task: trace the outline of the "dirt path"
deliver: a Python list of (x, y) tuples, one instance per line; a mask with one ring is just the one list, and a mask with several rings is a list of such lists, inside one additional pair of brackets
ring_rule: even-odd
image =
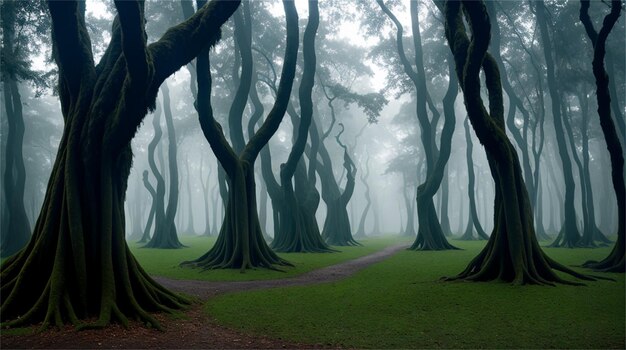
[(406, 248), (407, 244), (400, 244), (387, 247), (377, 252), (359, 258), (316, 270), (291, 278), (268, 280), (242, 281), (231, 282), (227, 281), (221, 282), (190, 280), (179, 280), (162, 277), (153, 277), (159, 283), (172, 290), (190, 295), (196, 296), (204, 300), (216, 295), (225, 293), (263, 289), (284, 287), (309, 285), (332, 282), (348, 277), (370, 265), (382, 261), (402, 249)]
[[(134, 321), (127, 330), (115, 324), (102, 330), (89, 330), (78, 332), (68, 326), (61, 330), (54, 330), (28, 335), (1, 335), (0, 340), (0, 349), (26, 348), (51, 349), (141, 349), (155, 348), (164, 349), (189, 349), (193, 348), (214, 349), (277, 349), (282, 348), (293, 349), (332, 348), (332, 344), (306, 344), (289, 342), (263, 336), (248, 335), (219, 325), (202, 311), (202, 305), (196, 304), (181, 317), (174, 317), (163, 314), (155, 315), (164, 327), (163, 332), (148, 328)], [(350, 276), (368, 266), (386, 259), (407, 246), (403, 244), (391, 246), (369, 255), (349, 261), (309, 272), (296, 277), (283, 279), (236, 282), (218, 282), (187, 280), (176, 280), (160, 277), (154, 277), (158, 282), (173, 290), (196, 296), (204, 300), (224, 293), (282, 287), (308, 285), (333, 282)]]

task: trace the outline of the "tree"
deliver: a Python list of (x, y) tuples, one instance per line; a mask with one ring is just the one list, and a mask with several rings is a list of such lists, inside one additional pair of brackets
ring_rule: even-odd
[[(475, 132), (486, 151), (492, 176), (496, 184), (494, 229), (485, 248), (470, 263), (464, 271), (448, 280), (459, 280), (478, 281), (501, 280), (519, 284), (580, 284), (562, 279), (552, 269), (561, 271), (581, 279), (592, 280), (589, 276), (580, 274), (556, 262), (543, 253), (537, 241), (533, 226), (533, 215), (527, 190), (524, 184), (518, 156), (505, 131), (503, 98), (498, 66), (492, 56), (487, 53), (490, 36), (490, 22), (484, 3), (476, 1), (447, 1), (444, 6), (440, 4), (445, 15), (446, 37), (454, 56), (456, 71), (463, 94), (467, 113)], [(481, 70), (485, 73), (486, 86), (489, 97), (489, 112), (482, 102), (480, 75)], [(463, 15), (471, 28), (471, 41), (467, 36)]]
[(358, 238), (366, 237), (365, 229), (365, 225), (372, 202), (371, 197), (370, 191), (370, 187), (368, 181), (370, 170), (369, 164), (370, 158), (369, 153), (365, 150), (366, 155), (365, 166), (361, 165), (360, 178), (361, 181), (365, 187), (365, 194), (366, 204), (362, 212), (360, 217), (359, 224), (355, 237)]
[(158, 89), (168, 76), (190, 61), (206, 46), (215, 44), (220, 36), (220, 27), (238, 7), (238, 1), (211, 2), (188, 20), (171, 28), (157, 41), (150, 45), (146, 43), (143, 3), (132, 1), (115, 2), (118, 14), (113, 24), (111, 41), (99, 64), (95, 65), (84, 16), (85, 3), (76, 1), (49, 1), (48, 5), (52, 21), (52, 42), (54, 46), (54, 57), (59, 69), (59, 96), (65, 121), (64, 131), (48, 186), (43, 207), (36, 224), (32, 238), (24, 249), (3, 263), (0, 277), (3, 282), (0, 292), (2, 296), (1, 319), (5, 327), (41, 322), (44, 329), (52, 324), (59, 326), (68, 321), (77, 326), (85, 319), (98, 319), (88, 327), (102, 327), (115, 320), (127, 325), (129, 316), (159, 328), (159, 322), (148, 312), (165, 311), (183, 307), (188, 301), (157, 284), (141, 267), (132, 255), (125, 241), (123, 204), (132, 157), (130, 142), (149, 109), (154, 109)]
[(474, 238), (473, 232), (476, 231), (478, 239), (488, 240), (489, 236), (484, 231), (478, 217), (475, 196), (475, 176), (473, 158), (473, 142), (471, 138), (469, 123), (469, 119), (465, 118), (464, 127), (467, 146), (466, 149), (466, 156), (468, 171), (468, 192), (469, 204), (468, 223), (464, 233), (461, 237), (460, 240), (473, 240)]
[(0, 224), (0, 255), (6, 257), (14, 254), (27, 244), (31, 233), (31, 227), (24, 203), (24, 197), (26, 177), (23, 150), (23, 144), (25, 129), (21, 95), (19, 89), (19, 80), (33, 81), (41, 86), (43, 80), (38, 73), (31, 70), (29, 61), (27, 57), (28, 51), (26, 27), (34, 25), (24, 18), (35, 18), (40, 21), (41, 4), (36, 3), (5, 1), (0, 6), (3, 38), (2, 45), (2, 62), (0, 66), (0, 73), (3, 84), (4, 104), (7, 127), (6, 144), (3, 174), (3, 195), (6, 205), (2, 204), (2, 220)]
[[(149, 148), (149, 158), (150, 167), (157, 180), (156, 196), (157, 200), (155, 208), (154, 232), (151, 238), (145, 246), (147, 248), (159, 248), (172, 249), (185, 247), (179, 241), (175, 222), (174, 221), (178, 205), (178, 170), (176, 156), (176, 140), (171, 111), (169, 93), (166, 81), (160, 86), (163, 98), (163, 110), (165, 117), (168, 139), (169, 190), (168, 195), (167, 206), (165, 206), (165, 181), (155, 162), (154, 157), (155, 148), (162, 134), (159, 115), (155, 115), (155, 120), (153, 124), (155, 131), (155, 137), (156, 143), (151, 142)], [(159, 163), (164, 167), (164, 162)]]
[[(242, 270), (254, 267), (262, 267), (274, 269), (274, 265), (291, 265), (286, 261), (280, 258), (267, 246), (259, 223), (256, 205), (256, 194), (254, 172), (254, 163), (259, 153), (276, 131), (285, 114), (295, 75), (298, 46), (298, 14), (292, 1), (283, 1), (286, 18), (287, 36), (283, 69), (275, 102), (263, 124), (255, 134), (250, 136), (248, 143), (243, 145), (240, 152), (230, 146), (223, 133), (220, 125), (215, 121), (210, 103), (211, 99), (211, 79), (209, 65), (208, 48), (201, 52), (196, 61), (198, 92), (196, 106), (202, 131), (228, 178), (228, 200), (226, 204), (225, 217), (217, 240), (213, 248), (197, 259), (191, 261), (183, 262), (181, 266), (192, 266), (206, 268), (238, 268)], [(250, 50), (249, 30), (239, 37), (239, 51)], [(241, 129), (241, 119), (238, 126), (230, 123), (232, 142), (236, 144), (243, 141), (243, 135), (234, 135), (232, 129), (236, 128)], [(250, 26), (249, 8), (244, 7), (246, 20)], [(248, 91), (244, 93), (247, 100)]]
[(552, 112), (556, 137), (558, 152), (561, 162), (563, 172), (565, 188), (564, 210), (565, 220), (561, 229), (557, 237), (551, 246), (556, 247), (575, 247), (580, 239), (580, 234), (577, 227), (577, 219), (574, 205), (575, 185), (571, 160), (567, 148), (567, 143), (565, 139), (565, 131), (563, 127), (563, 120), (560, 94), (555, 72), (554, 56), (552, 46), (553, 44), (548, 29), (547, 9), (543, 1), (537, 1), (535, 4), (535, 11), (545, 58), (548, 88), (551, 100)]
[[(433, 198), (440, 186), (445, 168), (450, 154), (451, 140), (454, 129), (454, 102), (458, 91), (456, 83), (450, 74), (449, 92), (444, 103), (446, 121), (441, 141), (442, 153), (436, 145), (436, 130), (439, 117), (439, 113), (434, 106), (427, 88), (423, 59), (421, 35), (419, 28), (419, 14), (417, 0), (410, 1), (410, 8), (413, 38), (414, 62), (416, 69), (412, 66), (405, 53), (403, 41), (403, 27), (397, 18), (381, 0), (376, 0), (383, 11), (394, 23), (396, 27), (396, 48), (405, 73), (411, 81), (415, 90), (417, 103), (416, 113), (421, 131), (421, 139), (426, 160), (426, 181), (418, 187), (416, 198), (419, 228), (416, 239), (410, 249), (415, 250), (434, 250), (457, 249), (446, 240), (437, 215)], [(428, 105), (432, 115), (429, 119), (427, 110)]]
[(618, 205), (618, 238), (612, 251), (607, 258), (599, 262), (591, 261), (586, 262), (584, 266), (601, 271), (625, 273), (625, 255), (626, 207), (626, 187), (624, 181), (624, 158), (619, 138), (611, 114), (611, 98), (609, 88), (609, 78), (604, 67), (604, 62), (606, 51), (606, 39), (619, 18), (621, 10), (621, 1), (615, 0), (611, 1), (611, 12), (605, 16), (601, 29), (597, 32), (588, 14), (590, 1), (581, 0), (581, 5), (579, 18), (583, 24), (594, 49), (594, 53), (592, 62), (593, 72), (596, 82), (596, 92), (600, 124), (604, 135), (611, 161), (611, 175)]
[[(319, 201), (319, 194), (302, 180), (306, 178), (306, 172), (302, 158), (306, 144), (313, 113), (312, 93), (316, 68), (315, 38), (319, 24), (319, 13), (317, 0), (308, 1), (309, 11), (309, 17), (303, 38), (303, 74), (299, 88), (300, 118), (298, 125), (294, 125), (295, 141), (286, 163), (281, 164), (280, 175), (283, 200), (277, 209), (279, 210), (279, 230), (275, 231), (275, 235), (272, 246), (275, 250), (285, 252), (332, 252), (330, 248), (321, 238), (315, 215), (315, 210)], [(301, 172), (300, 176), (295, 179), (295, 192), (293, 180), (297, 171)]]

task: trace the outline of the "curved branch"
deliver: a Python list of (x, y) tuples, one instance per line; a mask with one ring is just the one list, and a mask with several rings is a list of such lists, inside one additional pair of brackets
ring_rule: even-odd
[(262, 148), (267, 144), (269, 140), (274, 134), (280, 125), (288, 106), (296, 71), (297, 57), (299, 43), (298, 22), (298, 15), (293, 1), (288, 1), (284, 0), (283, 4), (286, 16), (286, 43), (284, 63), (274, 105), (263, 124), (251, 138), (243, 151), (241, 157), (243, 161), (250, 163), (254, 162)]
[(221, 36), (221, 27), (236, 10), (240, 4), (241, 0), (221, 1), (214, 0), (201, 8), (187, 20), (169, 29), (159, 40), (148, 47), (149, 54), (154, 62), (155, 73), (148, 97), (156, 97), (160, 85), (166, 78), (198, 56), (203, 49), (215, 45)]

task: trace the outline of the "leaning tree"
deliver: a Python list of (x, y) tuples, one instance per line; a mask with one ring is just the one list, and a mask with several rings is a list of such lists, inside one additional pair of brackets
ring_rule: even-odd
[(147, 112), (153, 109), (159, 88), (166, 78), (193, 59), (202, 49), (219, 41), (221, 26), (238, 7), (239, 1), (213, 1), (186, 21), (169, 29), (158, 41), (147, 46), (143, 1), (115, 1), (118, 14), (113, 23), (111, 41), (99, 63), (95, 65), (85, 17), (85, 3), (77, 1), (50, 1), (48, 5), (52, 21), (52, 40), (55, 60), (59, 69), (58, 91), (65, 123), (63, 135), (48, 186), (43, 206), (30, 241), (26, 247), (1, 266), (1, 319), (5, 327), (41, 322), (44, 329), (52, 324), (60, 326), (66, 321), (78, 326), (82, 320), (97, 319), (88, 327), (102, 327), (115, 320), (127, 325), (129, 318), (137, 319), (159, 328), (158, 322), (149, 312), (170, 310), (183, 307), (187, 300), (169, 291), (152, 280), (134, 258), (125, 241), (124, 199), (132, 160), (131, 141)]
[[(505, 132), (503, 96), (498, 65), (494, 59), (487, 51), (490, 38), (490, 22), (484, 3), (480, 1), (447, 1), (444, 5), (438, 3), (445, 16), (446, 37), (454, 56), (456, 71), (463, 94), (467, 112), (474, 130), (486, 152), (492, 176), (496, 184), (496, 191), (494, 207), (494, 229), (485, 248), (470, 263), (462, 273), (447, 280), (487, 281), (492, 280), (501, 280), (519, 284), (580, 284), (563, 279), (555, 273), (553, 268), (581, 279), (593, 280), (593, 278), (578, 273), (556, 262), (543, 253), (537, 241), (533, 226), (533, 215), (527, 190), (524, 184), (519, 159), (516, 151)], [(481, 69), (484, 73), (489, 100), (489, 109), (485, 108), (481, 95), (481, 84), (480, 75)], [(464, 16), (471, 30), (471, 40), (467, 35), (465, 25)]]
[(610, 156), (612, 169), (611, 173), (613, 185), (617, 199), (618, 213), (618, 224), (617, 241), (612, 251), (607, 258), (599, 262), (593, 261), (587, 262), (583, 265), (600, 271), (618, 272), (625, 273), (625, 242), (624, 238), (626, 229), (626, 189), (624, 181), (624, 158), (621, 145), (611, 113), (611, 99), (609, 87), (609, 77), (604, 67), (604, 61), (606, 53), (606, 39), (619, 18), (621, 10), (621, 1), (615, 0), (611, 1), (611, 12), (605, 16), (601, 29), (597, 32), (588, 14), (590, 1), (581, 0), (581, 5), (579, 18), (583, 24), (594, 49), (594, 53), (592, 62), (593, 72), (596, 82), (596, 91), (599, 119)]
[[(283, 1), (286, 20), (287, 35), (284, 62), (274, 105), (261, 127), (253, 135), (249, 135), (249, 140), (238, 153), (228, 142), (214, 116), (210, 102), (211, 94), (211, 77), (209, 67), (208, 48), (201, 52), (196, 60), (198, 97), (195, 103), (203, 133), (224, 170), (228, 179), (228, 199), (226, 206), (224, 221), (217, 240), (213, 248), (195, 260), (183, 262), (182, 266), (193, 266), (207, 269), (216, 268), (238, 268), (242, 270), (255, 267), (275, 268), (274, 265), (289, 265), (288, 262), (278, 257), (266, 244), (259, 222), (256, 204), (256, 189), (254, 171), (254, 163), (259, 153), (279, 127), (286, 111), (294, 80), (299, 42), (298, 34), (298, 15), (293, 1)], [(251, 31), (242, 32), (238, 44), (240, 50), (250, 50)], [(234, 143), (243, 142), (243, 132), (239, 135), (230, 135)], [(244, 14), (249, 29), (250, 14), (248, 8)], [(247, 100), (248, 91), (244, 95)], [(230, 125), (231, 129), (237, 126)]]

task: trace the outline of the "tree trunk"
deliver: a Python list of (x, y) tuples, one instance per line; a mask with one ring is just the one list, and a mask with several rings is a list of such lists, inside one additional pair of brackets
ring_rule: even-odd
[[(315, 210), (311, 210), (311, 204), (316, 207), (320, 196), (310, 190), (305, 180), (307, 174), (302, 156), (304, 152), (313, 114), (312, 92), (316, 68), (315, 38), (319, 24), (318, 1), (309, 1), (309, 17), (303, 38), (303, 75), (299, 89), (300, 113), (300, 120), (294, 124), (294, 144), (288, 158), (287, 162), (281, 165), (280, 175), (283, 200), (278, 207), (279, 212), (280, 228), (272, 242), (272, 247), (276, 250), (282, 252), (328, 252), (332, 251), (321, 238), (315, 215)], [(295, 192), (293, 182), (295, 174)], [(315, 203), (308, 204), (309, 200)]]
[(588, 132), (589, 122), (588, 99), (587, 95), (581, 92), (578, 97), (582, 113), (582, 125), (581, 129), (582, 135), (583, 175), (584, 184), (586, 191), (586, 202), (584, 203), (588, 211), (589, 223), (589, 228), (584, 231), (582, 242), (583, 245), (598, 241), (601, 245), (605, 245), (611, 242), (599, 229), (596, 224), (595, 210), (589, 163), (590, 163), (589, 150), (589, 137)]
[(467, 147), (466, 148), (466, 156), (468, 171), (468, 197), (469, 199), (468, 224), (464, 234), (461, 239), (466, 240), (473, 240), (473, 232), (475, 228), (477, 235), (477, 239), (488, 240), (489, 237), (484, 230), (480, 222), (477, 211), (475, 192), (476, 192), (475, 185), (475, 176), (473, 160), (473, 143), (470, 132), (469, 122), (469, 118), (465, 118), (464, 127)]
[(366, 204), (363, 210), (359, 221), (359, 225), (356, 233), (354, 238), (361, 238), (366, 237), (365, 229), (365, 225), (370, 208), (372, 203), (369, 184), (368, 185), (369, 169), (369, 154), (366, 149), (366, 155), (365, 168), (361, 170), (360, 179), (365, 187), (365, 196)]
[(596, 84), (596, 91), (599, 119), (610, 156), (612, 169), (611, 176), (617, 200), (618, 214), (618, 224), (617, 241), (612, 251), (607, 258), (599, 262), (591, 261), (586, 262), (584, 266), (600, 271), (624, 273), (626, 265), (625, 258), (626, 204), (626, 189), (624, 181), (624, 158), (619, 138), (611, 114), (611, 100), (609, 88), (609, 78), (604, 67), (604, 60), (606, 52), (606, 40), (610, 32), (620, 16), (621, 8), (621, 1), (615, 0), (611, 2), (611, 12), (606, 15), (599, 33), (596, 32), (588, 15), (589, 1), (582, 0), (581, 3), (580, 18), (592, 43), (594, 50), (592, 66)]
[[(285, 113), (291, 92), (295, 73), (298, 48), (298, 16), (293, 2), (283, 1), (287, 24), (287, 36), (284, 63), (274, 106), (258, 131), (251, 136), (247, 144), (242, 145), (242, 150), (238, 152), (228, 144), (220, 126), (214, 119), (211, 104), (211, 79), (209, 65), (208, 48), (202, 51), (197, 59), (198, 98), (196, 102), (197, 110), (204, 135), (228, 177), (228, 198), (226, 206), (224, 221), (215, 245), (204, 255), (192, 261), (183, 262), (181, 266), (194, 266), (206, 269), (225, 268), (237, 268), (243, 271), (248, 268), (259, 267), (276, 269), (275, 265), (291, 265), (286, 261), (280, 258), (267, 246), (259, 223), (256, 202), (256, 193), (254, 171), (254, 163), (259, 153), (279, 127)], [(236, 22), (245, 21), (236, 25), (242, 31), (236, 35), (241, 53), (250, 49), (251, 41), (251, 24), (249, 4), (243, 7), (245, 19), (235, 17)], [(230, 126), (232, 143), (237, 144), (237, 136), (232, 129), (241, 129), (241, 118)], [(247, 26), (245, 32), (242, 24)], [(244, 96), (247, 100), (248, 90)]]
[(119, 16), (114, 20), (111, 42), (99, 64), (95, 66), (84, 17), (84, 3), (49, 1), (52, 24), (52, 38), (55, 60), (59, 68), (59, 95), (65, 123), (63, 134), (48, 186), (42, 210), (36, 223), (33, 236), (26, 248), (2, 264), (0, 277), (3, 282), (1, 287), (2, 305), (0, 312), (3, 327), (42, 323), (43, 329), (52, 324), (61, 327), (65, 321), (78, 326), (82, 320), (97, 320), (90, 327), (104, 327), (114, 319), (127, 326), (129, 317), (159, 328), (158, 321), (148, 312), (180, 309), (188, 301), (157, 284), (138, 264), (126, 244), (123, 204), (132, 157), (130, 142), (149, 109), (154, 108), (158, 88), (166, 78), (192, 59), (203, 47), (217, 43), (221, 26), (238, 6), (239, 2), (214, 2), (202, 8), (189, 20), (168, 30), (161, 39), (147, 47), (144, 27), (143, 4), (138, 2), (116, 2)]
[[(455, 57), (456, 71), (463, 93), (468, 116), (480, 141), (484, 145), (493, 178), (496, 184), (496, 190), (494, 206), (494, 229), (487, 244), (478, 256), (474, 258), (462, 273), (450, 279), (476, 281), (502, 280), (518, 284), (552, 284), (556, 283), (579, 284), (562, 279), (552, 269), (558, 270), (580, 278), (591, 280), (592, 278), (575, 272), (556, 262), (543, 253), (537, 241), (533, 226), (533, 215), (527, 190), (523, 181), (521, 168), (517, 154), (505, 131), (503, 98), (498, 67), (491, 55), (487, 53), (490, 34), (490, 21), (483, 2), (473, 1), (446, 1), (444, 10), (447, 40)], [(481, 96), (480, 70), (484, 70), (489, 100), (489, 113), (485, 108)], [(463, 19), (464, 13), (472, 31), (471, 42), (467, 35)]]
[(562, 119), (560, 95), (556, 78), (552, 44), (549, 34), (547, 20), (547, 10), (543, 1), (537, 1), (535, 4), (535, 11), (546, 64), (548, 88), (551, 100), (553, 119), (559, 156), (561, 161), (564, 178), (565, 190), (564, 210), (565, 220), (556, 240), (549, 246), (554, 247), (575, 247), (580, 239), (580, 235), (577, 226), (577, 219), (574, 205), (575, 189), (575, 184), (571, 160), (568, 153)]
[(152, 199), (152, 205), (150, 208), (148, 219), (142, 235), (138, 242), (139, 243), (146, 243), (150, 241), (150, 234), (154, 220), (156, 212), (156, 207), (155, 205), (158, 199), (157, 193), (154, 188), (149, 181), (148, 175), (148, 171), (146, 169), (143, 173), (143, 184), (150, 194)]
[[(24, 195), (26, 175), (22, 150), (24, 134), (24, 123), (21, 98), (16, 80), (4, 73), (4, 86), (5, 108), (8, 124), (4, 173), (4, 190), (6, 201), (5, 216), (6, 224), (2, 226), (3, 231), (0, 238), (0, 256), (7, 257), (13, 255), (25, 246), (30, 238), (31, 230), (24, 203)], [(7, 42), (12, 40), (5, 35), (3, 50), (8, 50), (11, 45)]]

